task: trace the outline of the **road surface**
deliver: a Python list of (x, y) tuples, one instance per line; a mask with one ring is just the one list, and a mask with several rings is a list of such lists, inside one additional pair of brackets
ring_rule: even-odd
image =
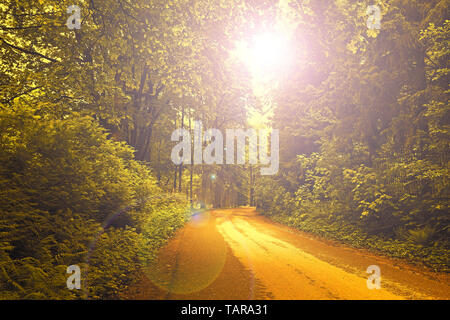
[[(235, 208), (237, 209), (215, 210), (195, 215), (187, 226), (180, 230), (176, 235), (160, 252), (157, 261), (148, 267), (139, 284), (131, 288), (125, 298), (138, 299), (329, 299), (450, 299), (449, 275), (444, 273), (435, 273), (420, 267), (410, 266), (404, 262), (395, 260), (319, 238), (273, 222), (257, 213), (252, 208)], [(381, 268), (380, 289), (368, 289), (367, 282), (369, 275), (366, 271), (369, 265), (376, 265)]]

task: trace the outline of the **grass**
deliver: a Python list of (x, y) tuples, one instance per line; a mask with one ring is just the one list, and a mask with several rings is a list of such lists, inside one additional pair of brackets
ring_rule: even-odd
[(281, 215), (273, 216), (269, 217), (274, 221), (293, 227), (302, 231), (317, 235), (325, 238), (335, 240), (357, 248), (366, 248), (373, 252), (383, 254), (390, 257), (403, 259), (413, 264), (425, 265), (435, 271), (446, 272), (450, 272), (450, 265), (448, 255), (448, 243), (436, 243), (433, 245), (423, 245), (400, 239), (388, 239), (375, 235), (370, 235), (359, 229), (353, 225), (346, 224), (340, 221), (332, 221), (326, 218), (316, 218), (318, 219), (307, 218), (301, 220), (293, 216)]

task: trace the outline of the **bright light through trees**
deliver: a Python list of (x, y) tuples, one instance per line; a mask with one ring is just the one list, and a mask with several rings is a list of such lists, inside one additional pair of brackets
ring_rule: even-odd
[(293, 46), (289, 31), (279, 29), (254, 34), (248, 41), (241, 41), (237, 43), (236, 48), (233, 54), (250, 72), (252, 79), (252, 88), (255, 95), (260, 97), (267, 102), (262, 106), (262, 110), (256, 110), (248, 106), (249, 118), (247, 119), (250, 125), (261, 128), (267, 124), (273, 107), (267, 95), (276, 87), (281, 79), (286, 73), (293, 62), (294, 53)]
[(235, 53), (238, 58), (244, 63), (251, 73), (254, 79), (265, 80), (271, 79), (275, 80), (281, 76), (286, 68), (292, 60), (292, 52), (289, 37), (287, 33), (277, 31), (273, 31), (254, 35), (249, 42), (242, 41), (238, 43)]

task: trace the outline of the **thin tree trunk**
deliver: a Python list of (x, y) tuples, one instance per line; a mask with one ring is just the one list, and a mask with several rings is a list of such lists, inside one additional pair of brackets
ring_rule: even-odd
[[(182, 178), (183, 166), (182, 162), (179, 166), (179, 179), (178, 192), (181, 192), (182, 188)], [(184, 129), (184, 107), (182, 108), (181, 121), (181, 128)]]
[[(189, 193), (189, 199), (191, 207), (192, 209), (193, 201), (193, 162), (193, 152), (191, 152), (191, 159), (190, 170), (190, 174)], [(191, 115), (189, 111), (189, 131), (190, 133), (192, 128), (191, 121)], [(192, 143), (191, 140), (190, 143)]]
[(249, 164), (250, 173), (249, 186), (249, 191), (248, 202), (249, 206), (252, 206), (254, 201), (253, 198), (253, 168), (251, 164)]
[[(177, 167), (175, 164), (174, 177), (173, 192), (176, 192), (177, 182)], [(176, 116), (175, 119), (175, 130), (177, 129), (177, 125)]]
[(157, 177), (158, 185), (160, 185), (161, 179), (161, 167), (160, 158), (161, 144), (161, 140), (159, 140), (157, 155)]

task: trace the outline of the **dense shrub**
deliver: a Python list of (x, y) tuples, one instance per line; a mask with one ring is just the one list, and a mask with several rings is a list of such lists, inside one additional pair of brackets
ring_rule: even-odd
[[(22, 106), (16, 108), (0, 109), (0, 289), (2, 299), (39, 299), (114, 298), (134, 282), (135, 274), (174, 231), (185, 222), (185, 204), (182, 200), (164, 195), (147, 168), (133, 159), (133, 150), (125, 144), (108, 139), (107, 134), (92, 118), (73, 114), (62, 120), (39, 115), (31, 108)], [(81, 267), (83, 290), (68, 290), (66, 286), (66, 267), (75, 263)]]

